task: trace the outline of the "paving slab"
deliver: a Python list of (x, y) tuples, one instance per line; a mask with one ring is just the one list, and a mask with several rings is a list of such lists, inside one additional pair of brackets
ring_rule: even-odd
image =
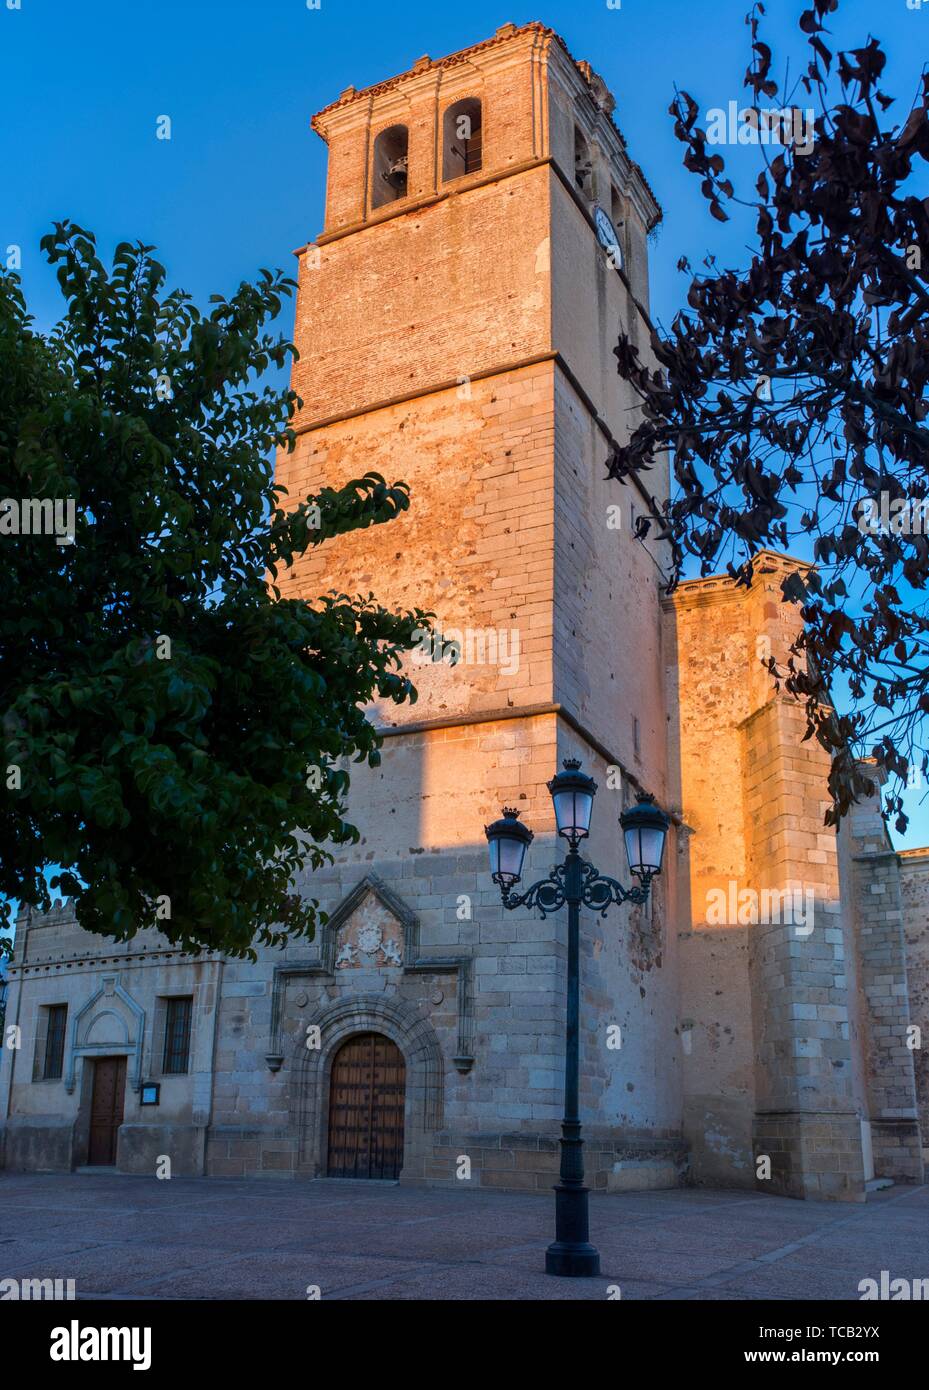
[(602, 1277), (591, 1280), (557, 1280), (544, 1275), (544, 1251), (553, 1234), (553, 1195), (372, 1184), (294, 1181), (269, 1184), (237, 1179), (157, 1179), (98, 1172), (60, 1175), (0, 1174), (0, 1278), (74, 1279), (78, 1298), (180, 1300), (304, 1300), (318, 1288), (321, 1299), (422, 1301), (449, 1300), (778, 1300), (794, 1298), (857, 1301), (859, 1281), (888, 1269), (891, 1278), (929, 1278), (929, 1187), (894, 1188), (873, 1194), (866, 1204), (803, 1202), (745, 1191), (678, 1189), (657, 1193), (591, 1194), (591, 1237), (601, 1251)]

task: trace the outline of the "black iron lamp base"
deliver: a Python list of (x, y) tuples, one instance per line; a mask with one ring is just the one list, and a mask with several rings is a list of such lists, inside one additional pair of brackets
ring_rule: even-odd
[(571, 1244), (562, 1242), (555, 1242), (546, 1249), (546, 1274), (564, 1277), (594, 1277), (600, 1275), (600, 1258), (598, 1250), (588, 1243)]
[[(588, 1241), (588, 1190), (577, 1177), (563, 1179), (555, 1186), (556, 1206), (556, 1240), (546, 1249), (546, 1272), (551, 1275), (566, 1277), (596, 1277), (600, 1272), (600, 1252)], [(576, 1136), (562, 1140), (563, 1156), (566, 1166), (576, 1169), (580, 1168), (581, 1141)]]

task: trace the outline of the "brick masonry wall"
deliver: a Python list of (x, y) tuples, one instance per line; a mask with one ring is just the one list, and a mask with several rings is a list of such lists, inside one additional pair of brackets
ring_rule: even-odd
[(320, 247), (317, 257), (301, 256), (295, 334), (301, 355), (293, 370), (293, 386), (305, 403), (297, 422), (303, 424), (449, 382), (547, 351), (550, 346), (549, 173), (543, 166), (494, 184), (487, 184), (414, 213), (408, 213)]
[[(413, 69), (362, 94), (349, 93), (347, 101), (326, 108), (313, 119), (314, 129), (326, 139), (329, 149), (325, 230), (330, 233), (390, 214), (396, 205), (373, 208), (372, 149), (377, 133), (397, 123), (405, 124), (409, 130), (408, 200), (414, 202), (443, 192), (442, 114), (462, 97), (478, 97), (483, 103), (482, 178), (547, 154), (549, 147), (545, 117), (548, 59), (553, 50), (550, 31), (535, 23), (517, 32), (508, 25), (493, 38), (453, 58), (447, 65), (424, 58)], [(555, 48), (555, 61), (565, 64), (565, 57)]]

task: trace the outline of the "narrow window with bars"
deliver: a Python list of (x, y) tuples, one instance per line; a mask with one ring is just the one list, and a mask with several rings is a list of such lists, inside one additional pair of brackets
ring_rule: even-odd
[(190, 1038), (191, 1033), (192, 997), (178, 997), (166, 999), (164, 1055), (163, 1060), (163, 1073), (168, 1075), (185, 1074), (189, 1068)]
[(42, 1078), (48, 1080), (57, 1080), (62, 1078), (64, 1056), (67, 1014), (67, 1004), (49, 1006), (47, 1010), (45, 1051)]

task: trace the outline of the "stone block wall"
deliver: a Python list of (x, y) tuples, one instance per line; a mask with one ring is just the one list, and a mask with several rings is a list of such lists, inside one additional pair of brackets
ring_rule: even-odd
[[(879, 795), (851, 809), (848, 828), (853, 866), (852, 890), (857, 922), (858, 977), (863, 1006), (864, 1065), (875, 1172), (876, 1176), (921, 1182), (924, 1171), (914, 1063), (920, 1052), (910, 1046), (911, 1005), (900, 857), (891, 849), (885, 824), (881, 818)], [(915, 917), (912, 922), (913, 935), (918, 941), (920, 934)]]
[(661, 615), (662, 547), (643, 546), (633, 535), (634, 516), (643, 510), (641, 498), (631, 487), (621, 488), (604, 480), (606, 446), (601, 429), (567, 375), (559, 367), (555, 374), (554, 407), (554, 615), (552, 639), (553, 698), (613, 753), (618, 764), (656, 796), (662, 805), (670, 805), (668, 728)]
[(904, 944), (911, 1028), (916, 1027), (920, 1032), (910, 1035), (916, 1045), (912, 1050), (916, 1099), (922, 1138), (922, 1155), (925, 1167), (929, 1167), (929, 849), (904, 851), (899, 855)]
[[(211, 1118), (214, 1038), (223, 961), (206, 954), (191, 960), (155, 932), (145, 932), (124, 943), (84, 933), (76, 923), (72, 906), (66, 902), (45, 916), (23, 912), (17, 925), (6, 1021), (20, 1029), (22, 1046), (0, 1052), (0, 1114), (5, 1132), (5, 1164), (11, 1168), (65, 1171), (87, 1162), (94, 1059), (102, 1055), (126, 1057), (124, 1122), (117, 1149), (117, 1170), (154, 1174), (160, 1155), (169, 1157), (176, 1176), (203, 1172), (203, 1137)], [(181, 1076), (163, 1074), (164, 1008), (167, 998), (190, 994), (193, 998), (189, 1070)], [(43, 1080), (44, 1054), (43, 1010), (63, 1003), (68, 1009), (62, 1077)], [(158, 1106), (141, 1106), (140, 1085), (155, 1080), (161, 1089)]]
[(724, 581), (683, 584), (675, 597), (665, 602), (664, 658), (668, 709), (670, 804), (680, 807), (684, 826), (677, 842), (679, 911), (676, 920), (680, 959), (679, 1048), (683, 1080), (683, 1129), (691, 1149), (694, 1181), (753, 1186), (754, 1046), (748, 960), (750, 927), (727, 913), (721, 919), (711, 913), (712, 893), (747, 884), (741, 737), (738, 727), (752, 709), (751, 665), (755, 654), (755, 636), (746, 615), (745, 601)]
[[(339, 967), (325, 939), (263, 954), (258, 966), (227, 965), (221, 1014), (214, 1119), (207, 1155), (210, 1172), (263, 1172), (271, 1163), (306, 1177), (325, 1173), (327, 1068), (346, 1029), (384, 1031), (408, 1057), (405, 1181), (437, 1177), (436, 1165), (466, 1151), (480, 1169), (473, 1136), (518, 1132), (557, 1140), (562, 1112), (566, 941), (564, 913), (544, 919), (527, 910), (504, 912), (488, 871), (483, 829), (505, 803), (519, 806), (535, 833), (524, 881), (544, 876), (556, 857), (547, 782), (563, 756), (582, 751), (601, 786), (591, 855), (603, 871), (626, 879), (617, 819), (630, 786), (609, 789), (607, 767), (553, 714), (396, 734), (386, 741), (381, 768), (356, 770), (348, 805), (362, 832), (361, 841), (305, 884), (331, 913), (368, 877), (387, 891), (387, 910), (415, 916), (416, 944), (399, 964), (380, 960)], [(653, 914), (614, 909), (605, 923), (586, 913), (583, 926), (582, 1111), (591, 1123), (615, 1125), (615, 1135), (679, 1136), (679, 1091), (676, 1079), (676, 985), (674, 957), (659, 899)], [(322, 1052), (307, 1059), (306, 1029), (315, 1022), (322, 1028)], [(608, 1027), (621, 1028), (622, 1047), (611, 1047)], [(449, 1135), (436, 1158), (434, 1135)], [(550, 1176), (542, 1159), (535, 1171)]]
[[(549, 1191), (558, 1181), (560, 1154), (558, 1141), (550, 1133), (536, 1134), (522, 1131), (513, 1133), (438, 1134), (424, 1170), (425, 1180), (434, 1185), (480, 1187), (508, 1191)], [(611, 1192), (652, 1190), (677, 1187), (688, 1181), (688, 1148), (677, 1133), (664, 1135), (651, 1132), (617, 1132), (596, 1123), (584, 1125), (585, 1182), (591, 1190)]]
[[(411, 656), (406, 667), (420, 694), (416, 705), (374, 708), (373, 718), (391, 724), (552, 702), (553, 506), (553, 364), (548, 362), (471, 383), (466, 396), (451, 388), (303, 434), (295, 454), (279, 461), (279, 476), (295, 498), (322, 485), (338, 486), (370, 468), (410, 484), (411, 509), (388, 524), (338, 537), (306, 555), (280, 583), (285, 596), (313, 597), (334, 590), (351, 594), (374, 591), (382, 605), (400, 610), (418, 607), (434, 612), (439, 633), (472, 632), (473, 660), (456, 665)], [(485, 635), (482, 653), (476, 635)]]
[(797, 611), (781, 601), (780, 578), (794, 562), (767, 553), (759, 558), (752, 589), (737, 589), (726, 579), (685, 583), (667, 606), (669, 630), (669, 698), (678, 710), (682, 816), (694, 833), (687, 839), (690, 862), (690, 925), (682, 929), (681, 1015), (689, 1045), (685, 1058), (685, 1130), (693, 1148), (693, 1170), (698, 1181), (732, 1180), (794, 1195), (864, 1198), (864, 1172), (860, 1128), (861, 1104), (851, 1050), (847, 970), (850, 924), (842, 915), (836, 837), (823, 828), (828, 767), (816, 748), (802, 741), (806, 722), (793, 702), (777, 696), (762, 662), (772, 655), (782, 660), (798, 627)]
[(824, 791), (828, 769), (820, 750), (802, 743), (806, 718), (794, 701), (774, 699), (746, 722), (744, 762), (747, 786), (746, 819), (751, 883), (760, 890), (803, 894), (798, 907), (770, 913), (774, 920), (753, 925), (751, 963), (756, 1049), (755, 1096), (755, 1154), (771, 1156), (773, 1185), (789, 1195), (826, 1196), (864, 1200), (864, 1162), (861, 1150), (859, 1098), (855, 1092), (850, 1040), (849, 1001), (846, 967), (849, 926), (842, 913), (835, 834), (823, 831)]

